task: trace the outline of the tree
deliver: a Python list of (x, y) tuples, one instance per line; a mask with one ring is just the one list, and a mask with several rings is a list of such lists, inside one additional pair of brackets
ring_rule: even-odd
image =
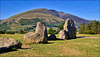
[(95, 20), (93, 21), (89, 24), (87, 22), (86, 26), (85, 23), (81, 24), (80, 26), (79, 33), (83, 34), (81, 33), (90, 34), (100, 34), (100, 22)]
[(49, 33), (47, 34), (53, 34), (51, 33), (57, 34), (57, 31), (52, 29), (51, 27), (47, 32)]
[(98, 34), (100, 31), (100, 22), (95, 20), (91, 22), (90, 25), (92, 31), (96, 34)]
[(86, 30), (90, 30), (90, 25), (87, 23), (86, 22), (85, 29)]
[(85, 23), (83, 23), (82, 28), (84, 32), (85, 30)]
[(13, 31), (7, 31), (4, 33), (9, 34), (15, 34), (15, 32)]
[(98, 32), (96, 33), (100, 34), (100, 23), (99, 21), (98, 28)]
[(5, 34), (5, 32), (0, 30), (0, 34)]
[(85, 30), (85, 23), (84, 23), (80, 25), (79, 33), (82, 34), (83, 34), (83, 33)]
[(19, 31), (20, 34), (24, 34), (24, 32), (21, 28)]
[(82, 28), (82, 23), (80, 26), (79, 33), (82, 34), (83, 33)]
[(87, 34), (93, 34), (95, 33), (91, 30), (86, 30), (82, 33)]
[(65, 22), (63, 23), (62, 24), (58, 26), (58, 30), (63, 30), (63, 25), (64, 27)]

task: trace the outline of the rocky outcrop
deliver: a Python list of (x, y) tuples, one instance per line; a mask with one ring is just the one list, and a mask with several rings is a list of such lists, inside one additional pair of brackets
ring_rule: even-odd
[(57, 39), (55, 35), (55, 34), (52, 33), (48, 38), (48, 40), (56, 40)]
[(0, 38), (0, 51), (3, 51), (8, 49), (11, 50), (14, 48), (17, 48), (15, 49), (20, 48), (21, 48), (22, 44), (21, 42), (12, 38)]
[(75, 25), (73, 21), (74, 20), (68, 19), (65, 21), (64, 28), (64, 30), (66, 30), (68, 34), (68, 38), (71, 39), (75, 39), (76, 37), (76, 30)]
[(35, 33), (31, 32), (25, 34), (24, 37), (24, 42), (27, 43), (46, 43), (47, 41), (48, 36), (47, 33), (47, 29), (44, 23), (40, 22), (37, 22), (36, 32)]
[(59, 33), (59, 39), (68, 39), (68, 36), (66, 30), (61, 30)]

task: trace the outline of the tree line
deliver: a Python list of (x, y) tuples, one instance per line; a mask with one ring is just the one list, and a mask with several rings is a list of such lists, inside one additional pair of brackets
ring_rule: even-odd
[(90, 23), (85, 23), (87, 24), (84, 23), (80, 25), (79, 33), (82, 34), (100, 34), (100, 22), (95, 20)]
[(23, 30), (21, 28), (18, 32), (12, 31), (5, 31), (5, 32), (1, 30), (0, 29), (0, 34), (13, 34), (18, 33), (19, 34), (23, 34), (28, 33)]
[[(84, 23), (80, 25), (80, 29), (78, 30), (79, 32), (79, 34), (100, 34), (100, 22), (95, 20), (90, 23), (85, 23), (87, 24)], [(24, 34), (28, 32), (28, 30), (33, 29), (31, 28), (27, 28), (27, 30), (22, 30), (21, 28), (18, 32), (10, 31), (1, 31), (0, 29), (0, 34), (16, 34), (14, 33)], [(50, 34), (55, 33), (53, 34), (58, 34), (60, 30), (63, 30), (63, 25), (64, 27), (65, 22), (63, 23), (60, 25), (59, 25), (57, 30), (51, 29), (53, 28), (48, 29), (47, 33)], [(76, 29), (77, 29), (77, 28), (76, 27)], [(35, 30), (34, 29), (34, 31), (35, 31)]]

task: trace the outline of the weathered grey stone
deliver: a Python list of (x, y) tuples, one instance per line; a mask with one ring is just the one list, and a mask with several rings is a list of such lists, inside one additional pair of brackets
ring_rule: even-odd
[(12, 38), (0, 38), (0, 50), (7, 49), (17, 48), (21, 48), (22, 44), (21, 42)]
[(57, 39), (55, 35), (55, 34), (52, 33), (48, 38), (48, 40), (56, 40)]
[(30, 32), (28, 34), (27, 32), (24, 36), (24, 42), (27, 43), (37, 43), (42, 42), (40, 38), (41, 37), (40, 34), (36, 33)]
[(36, 32), (35, 33), (31, 32), (25, 34), (24, 37), (24, 42), (27, 43), (46, 43), (47, 41), (48, 36), (47, 33), (47, 29), (44, 23), (40, 22), (37, 22)]
[(47, 29), (45, 25), (45, 23), (39, 22), (37, 22), (36, 33), (40, 34), (41, 38), (42, 40), (43, 38), (43, 42), (47, 42), (48, 34), (47, 33)]
[(75, 25), (73, 21), (74, 20), (68, 19), (65, 21), (64, 27), (64, 31), (65, 29), (68, 33), (68, 38), (71, 39), (75, 39), (76, 37), (76, 30)]
[(61, 30), (59, 33), (59, 39), (68, 39), (68, 36), (66, 30)]

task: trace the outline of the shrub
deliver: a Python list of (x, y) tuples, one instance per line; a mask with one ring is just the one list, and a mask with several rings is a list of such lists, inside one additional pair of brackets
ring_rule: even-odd
[(7, 31), (6, 34), (15, 34), (15, 32), (13, 31)]
[(5, 34), (5, 32), (0, 30), (0, 34)]
[(62, 24), (58, 26), (58, 30), (63, 30), (63, 25), (64, 27), (65, 22), (63, 23)]
[(51, 33), (57, 34), (57, 31), (52, 29), (51, 27), (47, 32), (49, 33), (47, 34), (53, 34)]
[(57, 34), (57, 31), (55, 31), (54, 34)]
[(95, 33), (91, 30), (87, 30), (82, 33), (86, 34), (93, 34)]
[(21, 28), (18, 33), (21, 34), (25, 34), (25, 33)]

